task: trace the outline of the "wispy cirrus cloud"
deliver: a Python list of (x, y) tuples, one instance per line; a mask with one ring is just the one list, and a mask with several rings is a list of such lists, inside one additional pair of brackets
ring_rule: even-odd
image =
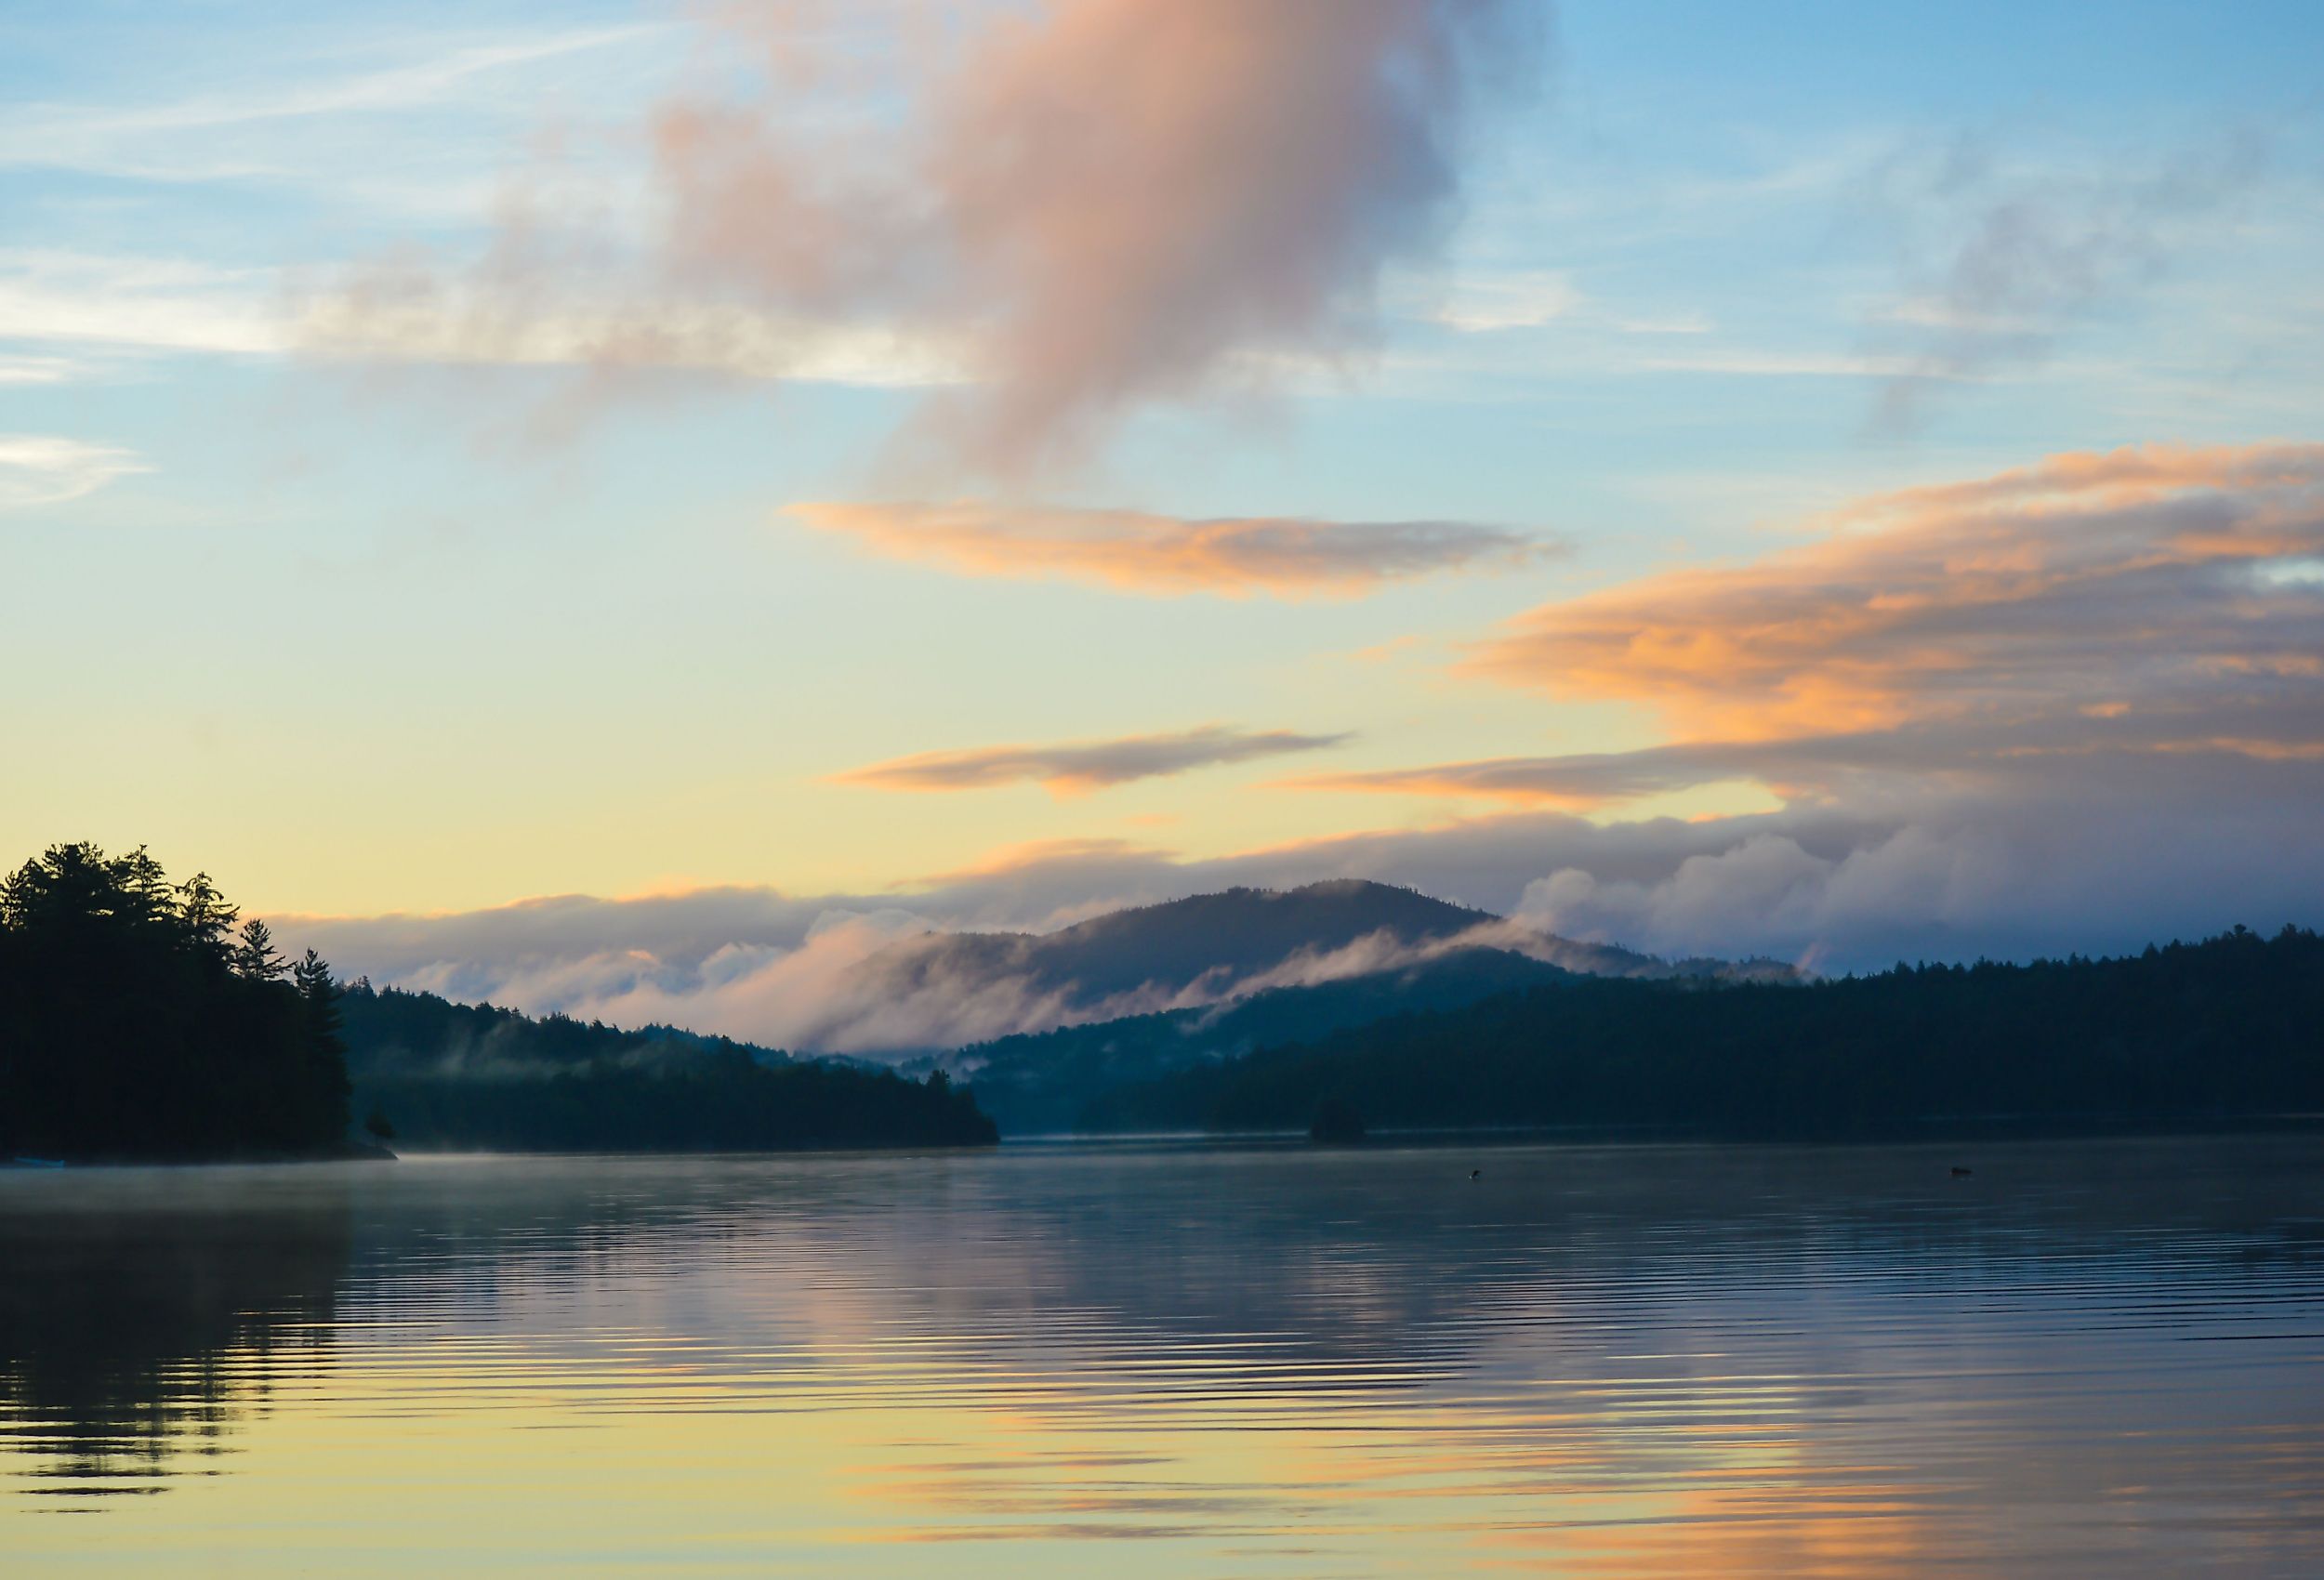
[(1153, 595), (1356, 596), (1389, 584), (1438, 573), (1512, 565), (1561, 548), (1556, 542), (1495, 526), (1450, 520), (1347, 522), (1299, 518), (1186, 519), (1130, 510), (1004, 506), (975, 502), (943, 504), (810, 503), (790, 506), (786, 513), (811, 527), (845, 535), (887, 557), (931, 563), (960, 573), (985, 577), (1067, 579)]
[[(305, 124), (436, 107), (464, 96), (490, 97), (506, 91), (508, 74), (571, 57), (635, 46), (665, 30), (649, 23), (489, 40), (413, 40), (402, 51), (407, 58), (361, 72), (331, 71), (315, 64), (221, 90), (174, 99), (112, 104), (20, 103), (0, 113), (0, 166), (60, 169), (144, 180), (208, 181), (324, 177), (309, 143), (285, 142), (270, 134), (285, 124)], [(340, 181), (350, 178), (343, 167), (332, 174)]]
[(1965, 138), (1890, 160), (1874, 188), (1874, 206), (1887, 217), (1897, 248), (1901, 292), (1870, 326), (1870, 338), (1892, 365), (1876, 415), (1884, 427), (1910, 428), (1941, 387), (2043, 362), (2058, 340), (2109, 299), (2132, 295), (2161, 274), (2176, 256), (2218, 232), (2224, 217), (2251, 193), (2265, 170), (2265, 139), (2250, 128), (2144, 165), (2121, 161), (2036, 167), (2013, 166), (1986, 138)]
[(1250, 731), (1211, 724), (1183, 731), (1042, 745), (1009, 745), (916, 755), (867, 766), (836, 776), (840, 783), (906, 791), (960, 791), (1032, 781), (1059, 795), (1075, 795), (1131, 782), (1279, 756), (1327, 749), (1353, 739), (1350, 733), (1305, 734), (1286, 731)]
[(0, 339), (162, 351), (270, 355), (290, 350), (294, 339), (273, 299), (280, 279), (271, 270), (233, 270), (177, 258), (82, 253), (58, 249), (0, 249)]
[(59, 436), (0, 434), (0, 510), (62, 504), (93, 493), (120, 477), (151, 469), (132, 452)]
[(1972, 721), (1764, 741), (1690, 742), (1622, 752), (1512, 757), (1299, 778), (1279, 787), (1470, 799), (1590, 812), (1649, 797), (1728, 782), (1755, 782), (1788, 800), (1816, 801), (1886, 777), (1930, 786), (1983, 787), (2040, 776), (2059, 758), (2133, 760), (2144, 756), (2205, 754), (2267, 761), (2324, 761), (2324, 727), (2313, 704), (2256, 702), (2240, 705), (2139, 710), (2107, 708), (2066, 718)]

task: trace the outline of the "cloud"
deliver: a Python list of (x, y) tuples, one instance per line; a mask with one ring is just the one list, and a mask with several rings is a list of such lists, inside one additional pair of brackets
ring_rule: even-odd
[(2218, 233), (2220, 216), (2242, 200), (2262, 175), (2264, 147), (2257, 136), (2229, 136), (2141, 169), (2119, 165), (2040, 169), (2012, 167), (1976, 139), (1965, 139), (1890, 164), (1874, 202), (1895, 229), (1905, 291), (1874, 326), (1874, 341), (1903, 362), (1882, 390), (1879, 419), (1890, 428), (1911, 428), (1938, 386), (2044, 361), (2055, 342), (2108, 297), (2134, 290), (2160, 275), (2175, 254)]
[[(1693, 821), (1662, 818), (1600, 823), (1538, 809), (1313, 840), (1194, 862), (1125, 841), (1084, 840), (1027, 845), (887, 895), (797, 896), (732, 888), (621, 901), (574, 896), (440, 917), (271, 918), (284, 939), (318, 947), (344, 970), (451, 994), (636, 1024), (658, 1020), (795, 1047), (862, 1051), (933, 1046), (1228, 997), (1243, 992), (1411, 963), (1410, 954), (1367, 943), (1225, 980), (1085, 998), (1063, 984), (915, 941), (972, 929), (1047, 930), (1119, 907), (1241, 886), (1285, 887), (1331, 877), (1373, 877), (1512, 916), (1518, 926), (1471, 941), (1542, 954), (1544, 933), (1682, 957), (1767, 955), (1827, 970), (1877, 968), (1899, 957), (1957, 960), (2123, 951), (2234, 926), (2324, 922), (2324, 760), (2201, 752), (2026, 758), (2007, 779), (1876, 775), (1840, 798), (1805, 797), (1777, 811)], [(891, 949), (879, 971), (863, 963)]]
[[(577, 54), (634, 48), (662, 30), (640, 24), (469, 44), (420, 59), (353, 75), (329, 76), (310, 71), (294, 81), (165, 101), (121, 105), (20, 104), (0, 118), (0, 166), (65, 169), (140, 180), (212, 181), (324, 176), (312, 159), (312, 139), (288, 146), (277, 138), (257, 143), (234, 135), (254, 128), (271, 132), (284, 123), (304, 123), (439, 106), (469, 93), (487, 99), (506, 91), (506, 75)], [(344, 167), (329, 173), (341, 183), (350, 177)]]
[(1446, 520), (1343, 522), (1291, 518), (1188, 520), (1128, 510), (1002, 506), (969, 502), (945, 505), (808, 503), (791, 506), (786, 513), (816, 530), (843, 533), (891, 558), (931, 561), (967, 575), (1076, 580), (1155, 596), (1200, 592), (1239, 597), (1261, 591), (1280, 597), (1359, 595), (1392, 581), (1493, 564), (1514, 564), (1552, 550), (1552, 545), (1499, 527)]
[(33, 507), (65, 503), (95, 492), (119, 477), (151, 470), (129, 451), (54, 436), (0, 434), (0, 510)]
[(2060, 457), (1993, 479), (1882, 495), (1839, 512), (1823, 540), (1740, 567), (1675, 571), (1534, 611), (1472, 652), (1469, 672), (1566, 697), (1643, 703), (1683, 736), (1731, 741), (1784, 740), (1939, 723), (2015, 731), (2019, 747), (2034, 720), (2078, 731), (2098, 719), (2192, 744), (2226, 733), (2300, 747), (2317, 739), (2324, 678), (2324, 595), (2296, 572), (2324, 558), (2324, 445), (2281, 445), (2239, 449), (2140, 448)]
[[(1044, 7), (985, 7), (946, 27), (910, 13), (877, 13), (885, 33), (870, 43), (818, 7), (768, 3), (720, 7), (716, 19), (768, 67), (765, 91), (753, 99), (688, 97), (663, 105), (653, 125), (657, 240), (630, 296), (651, 305), (682, 289), (695, 317), (719, 306), (828, 333), (872, 333), (957, 356), (976, 391), (931, 395), (911, 429), (920, 453), (988, 472), (1018, 474), (1081, 455), (1140, 408), (1267, 385), (1275, 367), (1358, 353), (1374, 340), (1384, 272), (1432, 257), (1456, 215), (1459, 146), (1478, 93), (1525, 80), (1545, 10), (1529, 0), (1066, 0)], [(529, 337), (523, 319), (570, 316), (572, 274), (590, 272), (590, 247), (554, 243), (529, 219), (508, 230), (474, 283), (501, 301), (416, 336), (440, 354), (466, 323), (482, 326), (471, 358)], [(640, 323), (623, 339), (594, 348), (599, 365), (664, 365), (671, 337)], [(333, 310), (321, 346), (393, 344)], [(465, 285), (436, 293), (456, 305), (478, 294)]]
[(45, 249), (0, 250), (0, 339), (132, 347), (160, 350), (272, 356), (292, 349), (292, 336), (271, 298), (278, 283), (272, 271), (228, 270), (170, 258), (96, 255)]
[[(1673, 738), (1642, 751), (1489, 758), (1309, 782), (1484, 800), (1514, 810), (1194, 860), (1122, 840), (1082, 840), (1022, 846), (884, 896), (797, 900), (741, 889), (633, 902), (559, 901), (463, 918), (313, 924), (322, 946), (343, 961), (541, 1007), (660, 1019), (805, 1046), (921, 1047), (964, 1029), (1016, 1028), (1247, 991), (1255, 978), (1089, 1002), (1007, 972), (953, 970), (961, 953), (930, 949), (928, 973), (875, 988), (856, 967), (880, 946), (850, 928), (809, 949), (814, 918), (900, 910), (932, 929), (1052, 928), (1113, 907), (1232, 888), (1367, 876), (1514, 916), (1525, 930), (1676, 955), (1770, 955), (1835, 971), (1893, 961), (2119, 951), (2230, 927), (2324, 923), (2324, 446), (2285, 444), (2231, 449), (2159, 446), (2053, 457), (2028, 468), (1867, 498), (1820, 520), (1824, 537), (1741, 566), (1665, 573), (1532, 611), (1471, 654), (1474, 673), (1580, 700), (1631, 702), (1667, 721)], [(1583, 818), (1644, 796), (1738, 778), (1773, 788), (1780, 810), (1702, 820)], [(1304, 981), (1388, 957), (1353, 949), (1282, 968)]]
[(1738, 567), (1667, 573), (1534, 611), (1471, 653), (1472, 672), (1576, 700), (1634, 702), (1660, 716), (1679, 738), (1644, 750), (1482, 759), (1309, 779), (1302, 785), (1603, 812), (1640, 797), (1737, 779), (1763, 784), (1787, 803), (1781, 814), (1635, 825), (1661, 853), (1617, 871), (1600, 852), (1562, 864), (1526, 888), (1520, 914), (1558, 932), (1675, 953), (1755, 951), (1850, 968), (1905, 954), (1940, 958), (2127, 946), (2243, 922), (2313, 921), (2324, 830), (2324, 445), (2239, 448), (2146, 447), (2055, 456), (2023, 469), (1867, 498), (1821, 520), (1821, 540)]
[[(1726, 748), (1685, 746), (1618, 753), (1496, 758), (1305, 777), (1281, 782), (1276, 788), (1311, 791), (1341, 791), (1490, 800), (1580, 810), (1705, 783), (1749, 771), (1731, 763)], [(1754, 764), (1764, 760), (1746, 750), (1742, 755)]]
[(639, 369), (753, 379), (779, 379), (870, 388), (918, 388), (961, 383), (969, 376), (957, 350), (931, 334), (771, 312), (746, 304), (669, 296), (637, 298), (589, 282), (557, 280), (552, 267), (519, 257), (507, 262), (504, 274), (524, 282), (521, 294), (511, 294), (508, 279), (483, 284), (440, 274), (420, 259), (376, 261), (331, 294), (302, 299), (288, 335), (308, 351), (337, 359), (376, 359), (402, 362), (588, 369), (603, 379)]
[(1433, 314), (1437, 321), (1462, 333), (1475, 334), (1539, 327), (1573, 314), (1586, 299), (1565, 273), (1554, 271), (1520, 271), (1462, 279)]
[[(1020, 971), (963, 968), (960, 954), (910, 943), (930, 928), (939, 941), (963, 928), (1050, 929), (1117, 907), (1244, 885), (1280, 887), (1341, 876), (1392, 881), (1512, 916), (1519, 926), (1472, 941), (1519, 948), (1546, 933), (1678, 957), (1767, 955), (1828, 970), (1877, 968), (1896, 958), (1960, 959), (2122, 951), (2233, 926), (2324, 923), (2324, 763), (2180, 755), (2161, 757), (2133, 774), (2106, 758), (2060, 758), (2004, 794), (1939, 783), (1845, 805), (1808, 802), (1774, 812), (1693, 822), (1665, 818), (1602, 823), (1536, 810), (1308, 841), (1198, 862), (1116, 841), (1026, 847), (891, 896), (788, 897), (766, 890), (721, 889), (636, 900), (564, 899), (442, 917), (274, 918), (280, 937), (318, 947), (344, 970), (452, 994), (631, 1024), (663, 1021), (794, 1047), (865, 1052), (931, 1046), (1226, 998), (1244, 992), (1412, 963), (1409, 953), (1367, 945), (1287, 962), (1247, 978), (1088, 998)], [(864, 961), (901, 945), (881, 971), (865, 972)]]
[(0, 356), (0, 387), (58, 384), (71, 381), (84, 371), (82, 365), (69, 359), (51, 357)]
[(1749, 948), (1824, 970), (1875, 969), (1897, 958), (1958, 960), (2135, 950), (2147, 942), (2212, 933), (2241, 921), (2264, 928), (2318, 922), (2324, 775), (2317, 762), (2191, 756), (2134, 764), (2113, 758), (2065, 759), (2000, 785), (1935, 790), (1918, 798), (1851, 812), (1862, 824), (1846, 839), (1818, 837), (1825, 812), (1811, 804), (1766, 818), (1696, 825), (1718, 836), (1712, 848), (1671, 851), (1657, 871), (1617, 876), (1572, 863), (1530, 885), (1518, 908), (1523, 920), (1579, 939), (1613, 939), (1667, 954)]
[(1057, 795), (1073, 795), (1147, 778), (1173, 775), (1201, 768), (1334, 747), (1353, 738), (1347, 733), (1311, 735), (1284, 731), (1254, 731), (1211, 724), (1180, 732), (1046, 745), (1010, 745), (918, 755), (871, 765), (838, 775), (838, 782), (894, 790), (945, 791), (984, 788), (1023, 782), (1037, 782)]

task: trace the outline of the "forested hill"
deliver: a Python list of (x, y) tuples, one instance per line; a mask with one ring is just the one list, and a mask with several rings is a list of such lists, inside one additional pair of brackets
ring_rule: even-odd
[(978, 1102), (1011, 1135), (1071, 1131), (1093, 1098), (1115, 1087), (1248, 1054), (1256, 1049), (1301, 1042), (1399, 1013), (1453, 1007), (1520, 988), (1577, 981), (1576, 973), (1505, 951), (1471, 947), (1393, 969), (1306, 986), (1274, 989), (1229, 1005), (1171, 1010), (997, 1040), (958, 1050), (949, 1064), (973, 1085)]
[(792, 1062), (787, 1052), (663, 1025), (628, 1030), (557, 1014), (535, 1017), (489, 1004), (459, 1004), (431, 994), (390, 988), (379, 990), (363, 979), (347, 986), (342, 1002), (350, 1072), (359, 1079), (388, 1077), (531, 1078), (610, 1067), (649, 1070), (680, 1065), (706, 1056), (740, 1055), (772, 1066)]
[(1092, 1101), (1082, 1119), (1088, 1127), (1305, 1128), (1324, 1111), (1369, 1127), (1641, 1126), (1732, 1134), (1873, 1135), (1978, 1121), (2175, 1123), (2324, 1111), (2324, 939), (2291, 928), (2270, 939), (2243, 930), (2121, 959), (1921, 968), (1803, 986), (1683, 986), (1595, 979), (1500, 996), (1448, 1012), (1404, 1016), (1115, 1091)]
[(436, 1150), (548, 1151), (738, 1151), (987, 1144), (997, 1135), (971, 1096), (941, 1074), (918, 1082), (886, 1071), (792, 1059), (779, 1052), (666, 1027), (629, 1031), (554, 1015), (537, 1019), (495, 1007), (457, 1005), (431, 994), (373, 988), (362, 981), (345, 991), (343, 1009), (358, 1111), (382, 1117), (400, 1147)]

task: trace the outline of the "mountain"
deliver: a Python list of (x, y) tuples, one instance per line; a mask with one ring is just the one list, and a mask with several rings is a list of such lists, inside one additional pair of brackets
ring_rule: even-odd
[(931, 1055), (1010, 1036), (1231, 1002), (1275, 988), (1302, 986), (1406, 967), (1462, 946), (1500, 950), (1584, 974), (1628, 976), (1789, 975), (1789, 968), (1772, 963), (1666, 962), (1616, 947), (1562, 940), (1510, 920), (1395, 887), (1361, 880), (1338, 880), (1283, 891), (1240, 889), (1116, 912), (1050, 933), (925, 933), (887, 945), (848, 967), (799, 1039), (802, 1045), (835, 1051)]
[(975, 1145), (997, 1139), (993, 1123), (941, 1072), (916, 1082), (890, 1070), (791, 1058), (783, 1052), (664, 1027), (629, 1031), (553, 1016), (536, 1019), (496, 1007), (457, 1005), (435, 996), (358, 983), (338, 1001), (357, 1112), (381, 1117), (400, 1145), (437, 1150), (542, 1151), (735, 1151)]
[(1460, 1009), (1389, 1017), (1321, 1038), (1117, 1087), (1093, 1100), (1090, 1123), (1112, 1127), (1304, 1128), (1326, 1102), (1351, 1107), (1368, 1128), (1602, 1126), (1725, 1133), (1860, 1137), (1995, 1123), (2073, 1126), (2103, 1121), (2164, 1125), (2316, 1113), (2324, 1103), (2324, 937), (2289, 928), (2270, 940), (2243, 930), (2121, 959), (1899, 968), (1878, 976), (1792, 986), (1578, 980), (1484, 1000)]
[(1143, 994), (1168, 998), (1224, 989), (1298, 955), (1328, 954), (1377, 934), (1409, 946), (1448, 938), (1499, 918), (1406, 889), (1360, 880), (1342, 880), (1280, 891), (1241, 888), (1108, 914), (1048, 934), (967, 932), (922, 935), (874, 955), (856, 967), (860, 977), (908, 994), (945, 981), (1014, 980), (1032, 994), (1055, 998), (1068, 1015)]
[[(1115, 912), (1050, 933), (926, 933), (881, 946), (816, 988), (813, 1007), (792, 1018), (803, 1046), (828, 1050), (820, 1068), (849, 1068), (867, 1080), (897, 1070), (971, 1086), (974, 1104), (1013, 1134), (1073, 1129), (1113, 1089), (1417, 1011), (1456, 1008), (1501, 993), (1608, 976), (1697, 982), (1791, 976), (1767, 962), (1663, 961), (1628, 950), (1560, 939), (1516, 922), (1392, 886), (1347, 879), (1283, 891), (1240, 889)], [(613, 1093), (642, 1113), (718, 1068), (763, 1086), (758, 1073), (807, 1064), (783, 1052), (660, 1026), (628, 1031), (391, 991), (373, 993), (363, 985), (346, 1005), (359, 1112), (381, 1104), (404, 1140), (429, 1145), (629, 1145), (646, 1126), (562, 1113), (582, 1093)], [(672, 1144), (707, 1144), (701, 1123), (655, 1120)]]

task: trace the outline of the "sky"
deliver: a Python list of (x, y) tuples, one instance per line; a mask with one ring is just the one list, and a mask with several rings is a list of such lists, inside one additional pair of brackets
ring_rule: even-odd
[(1728, 5), (1624, 0), (1054, 0), (1044, 4), (15, 5), (0, 17), (0, 844), (144, 844), (363, 969), (570, 1007), (618, 1002), (608, 982), (757, 968), (825, 939), (957, 925), (1036, 927), (1223, 884), (1367, 876), (1657, 953), (1766, 954), (1817, 968), (2121, 948), (2227, 926), (2324, 923), (2324, 109), (2314, 82), (2324, 16), (2304, 4)]

